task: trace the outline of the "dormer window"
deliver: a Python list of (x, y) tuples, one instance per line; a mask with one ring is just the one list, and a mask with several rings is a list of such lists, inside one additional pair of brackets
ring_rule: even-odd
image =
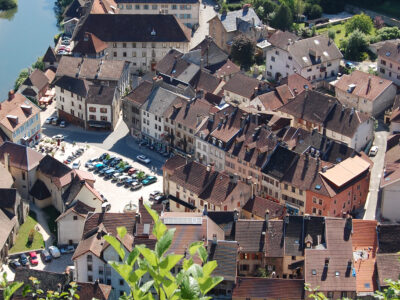
[(316, 269), (312, 269), (312, 275), (315, 276), (317, 275), (317, 273)]
[(340, 272), (339, 271), (335, 271), (335, 276), (338, 277), (340, 276)]

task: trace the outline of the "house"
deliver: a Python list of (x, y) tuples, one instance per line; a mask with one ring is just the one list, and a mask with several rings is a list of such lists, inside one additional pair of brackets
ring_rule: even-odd
[(207, 100), (194, 98), (194, 100), (188, 101), (179, 98), (172, 102), (169, 108), (165, 111), (163, 116), (165, 121), (166, 137), (172, 147), (189, 154), (194, 155), (196, 146), (195, 141), (195, 135), (199, 129), (208, 118), (210, 110), (214, 107)]
[(380, 188), (382, 192), (381, 212), (381, 216), (386, 219), (393, 221), (397, 221), (398, 219), (399, 201), (397, 201), (397, 195), (400, 182), (399, 162), (400, 156), (400, 147), (399, 143), (400, 139), (400, 134), (394, 134), (396, 135), (389, 136), (387, 140), (387, 144), (385, 156), (384, 167), (383, 174), (380, 183)]
[[(120, 60), (121, 61), (113, 61), (101, 59), (83, 58), (68, 56), (62, 56), (59, 63), (56, 74), (56, 79), (65, 76), (86, 80), (96, 85), (103, 85), (117, 88), (120, 98), (125, 92), (127, 87), (129, 87), (129, 62)], [(60, 91), (56, 89), (56, 95), (65, 97), (65, 95), (60, 95)]]
[[(60, 292), (67, 291), (70, 286), (70, 282), (72, 281), (71, 276), (67, 272), (63, 273), (56, 273), (43, 270), (39, 270), (29, 269), (26, 270), (22, 269), (17, 269), (15, 276), (15, 281), (21, 282), (27, 285), (32, 286), (31, 278), (35, 278), (39, 281), (38, 288), (46, 293), (49, 291), (55, 291)], [(94, 298), (100, 300), (108, 300), (111, 292), (111, 286), (109, 285), (102, 284), (97, 281), (93, 283), (85, 282), (76, 282), (77, 287), (76, 292), (80, 299), (90, 299)], [(21, 291), (17, 291), (17, 298)]]
[(53, 48), (50, 46), (49, 46), (46, 51), (44, 55), (42, 60), (44, 64), (44, 70), (51, 69), (55, 70), (56, 69), (58, 65), (59, 59), (56, 54), (54, 48)]
[(382, 113), (388, 108), (392, 106), (396, 95), (397, 88), (392, 81), (380, 78), (380, 77), (356, 70), (348, 75), (343, 75), (335, 84), (335, 91), (337, 99), (343, 104), (352, 107), (361, 112), (365, 112), (372, 116), (376, 117)]
[(265, 234), (267, 227), (265, 220), (246, 220), (240, 219), (236, 222), (235, 235), (235, 241), (237, 241), (239, 247), (238, 252), (239, 257), (238, 264), (238, 271), (240, 276), (254, 276), (259, 273), (259, 269), (264, 267), (265, 236)]
[(271, 44), (266, 54), (266, 78), (276, 80), (294, 73), (300, 74), (303, 77), (312, 82), (330, 77), (336, 76), (339, 71), (339, 67), (340, 61), (343, 57), (340, 51), (332, 40), (325, 36), (317, 36), (300, 40), (289, 33), (278, 31), (268, 39)]
[(8, 252), (12, 247), (15, 241), (18, 228), (19, 228), (18, 220), (17, 216), (2, 209), (0, 209), (0, 223), (1, 227), (0, 236), (0, 264), (6, 263), (8, 259)]
[(23, 199), (28, 200), (32, 200), (32, 196), (30, 196), (29, 192), (34, 184), (36, 179), (36, 171), (40, 162), (43, 158), (43, 155), (28, 147), (10, 142), (5, 142), (0, 147), (0, 161), (4, 167), (11, 175), (14, 181), (14, 186)]
[(0, 103), (0, 128), (10, 141), (14, 143), (26, 145), (32, 145), (37, 143), (41, 137), (40, 109), (33, 103), (21, 94), (10, 91), (6, 100)]
[[(82, 237), (72, 257), (76, 271), (76, 281), (81, 282), (94, 282), (98, 280), (101, 283), (105, 283), (114, 287), (110, 295), (110, 299), (118, 299), (124, 292), (129, 294), (130, 290), (128, 285), (112, 267), (108, 263), (108, 261), (119, 261), (117, 252), (106, 242), (102, 236), (110, 234), (117, 238), (122, 243), (125, 253), (131, 252), (135, 245), (134, 242), (135, 213), (116, 213), (102, 212), (100, 213), (92, 213), (88, 214), (84, 225)], [(127, 233), (123, 239), (117, 236), (117, 227), (123, 226), (127, 229)]]
[(400, 53), (400, 47), (398, 41), (386, 41), (377, 51), (378, 58), (377, 59), (378, 65), (377, 63), (378, 75), (381, 77), (393, 81), (398, 87), (400, 84), (400, 65), (399, 61)]
[(230, 60), (228, 59), (221, 67), (216, 70), (214, 74), (219, 78), (223, 79), (225, 82), (229, 81), (232, 77), (232, 76), (241, 71), (239, 66), (238, 66)]
[[(355, 265), (353, 264), (352, 221), (350, 218), (344, 219), (335, 219), (325, 218), (325, 240), (324, 244), (318, 247), (306, 248), (305, 253), (304, 280), (309, 284), (311, 289), (318, 288), (318, 291), (322, 293), (330, 299), (334, 299), (346, 297), (353, 298), (357, 297), (357, 278), (354, 273), (355, 271)], [(307, 298), (311, 292), (307, 291), (306, 294)]]
[(242, 9), (228, 12), (225, 10), (208, 21), (209, 25), (209, 33), (219, 47), (229, 53), (234, 38), (239, 35), (242, 34), (254, 41), (258, 40), (266, 35), (263, 25), (253, 8), (248, 5), (244, 5)]
[(89, 206), (85, 204), (78, 199), (74, 204), (63, 213), (56, 219), (57, 225), (57, 229), (58, 245), (67, 245), (77, 244), (80, 242), (83, 232), (84, 225), (86, 218), (88, 214), (95, 211), (95, 208)]
[(46, 92), (47, 91), (52, 80), (46, 74), (46, 73), (36, 68), (22, 83), (17, 92), (28, 98), (34, 99), (34, 100), (38, 101), (45, 96)]
[[(21, 198), (18, 192), (15, 188), (4, 188), (4, 181), (1, 182), (0, 195), (0, 209), (4, 211), (7, 215), (12, 216), (12, 215), (16, 216), (17, 220), (16, 226), (17, 230), (21, 224), (22, 225), (25, 221), (25, 220), (29, 213), (29, 205), (26, 201)], [(8, 175), (11, 179), (11, 175), (0, 165), (0, 169), (2, 173), (1, 178), (3, 180)]]
[(200, 212), (207, 205), (207, 210), (214, 211), (231, 211), (234, 209), (240, 210), (241, 208), (250, 197), (251, 193), (251, 187), (240, 181), (236, 182), (233, 178), (224, 173), (216, 171), (210, 166), (206, 166), (194, 161), (190, 161), (186, 162), (184, 158), (180, 158), (176, 156), (167, 161), (163, 168), (164, 192), (170, 199), (170, 211), (195, 211)]
[(190, 28), (194, 26), (199, 24), (200, 10), (200, 2), (196, 0), (182, 0), (178, 1), (166, 0), (149, 1), (151, 2), (140, 0), (131, 1), (125, 0), (115, 0), (118, 6), (119, 14), (135, 14), (139, 15), (143, 14), (148, 15), (148, 14), (153, 15), (162, 14), (169, 15), (174, 15), (185, 25)]
[(277, 202), (267, 199), (260, 197), (256, 196), (251, 198), (250, 198), (242, 208), (242, 216), (246, 219), (265, 220), (266, 218), (265, 214), (268, 214), (269, 219), (281, 218), (285, 215), (285, 210), (284, 206)]
[(140, 138), (142, 130), (142, 119), (141, 108), (148, 98), (152, 92), (153, 86), (152, 82), (148, 81), (143, 81), (134, 89), (122, 99), (122, 103), (123, 119), (127, 125), (129, 129), (131, 135), (136, 138)]
[(316, 131), (332, 139), (342, 143), (358, 151), (362, 150), (373, 137), (373, 122), (368, 114), (359, 112), (353, 108), (349, 108), (341, 104), (336, 98), (311, 90), (306, 90), (296, 96), (293, 100), (279, 108), (278, 111), (282, 116), (292, 118), (291, 126), (299, 128), (303, 128), (309, 131)]
[[(271, 278), (283, 278), (284, 271), (284, 267), (283, 260), (285, 251), (284, 250), (284, 239), (285, 235), (284, 226), (284, 220), (272, 219), (274, 220), (268, 220), (266, 233), (265, 238), (265, 243), (264, 262), (265, 270)], [(287, 280), (287, 273), (286, 273), (285, 280)]]
[(390, 120), (389, 118), (390, 124), (390, 130), (391, 134), (393, 134), (400, 133), (400, 96), (396, 96), (390, 115)]
[(280, 80), (280, 85), (273, 90), (259, 95), (250, 102), (250, 105), (255, 108), (259, 111), (274, 111), (286, 104), (291, 100), (298, 94), (303, 92), (306, 88), (309, 89), (312, 87), (310, 82), (300, 75), (295, 73), (288, 76)]
[(261, 87), (261, 83), (258, 79), (245, 75), (241, 73), (235, 73), (230, 79), (223, 87), (224, 95), (226, 99), (226, 102), (241, 105), (248, 106), (253, 99), (258, 95), (259, 88)]
[(300, 279), (273, 279), (269, 278), (247, 277), (238, 277), (237, 284), (233, 290), (232, 299), (235, 300), (240, 300), (277, 299), (298, 300), (305, 299), (304, 284), (304, 280)]
[[(118, 60), (131, 62), (131, 71), (144, 70), (153, 70), (157, 62), (172, 48), (182, 49), (183, 52), (188, 52), (191, 38), (190, 29), (183, 25), (179, 19), (173, 15), (161, 14), (89, 14), (86, 18), (81, 18), (71, 39), (75, 42), (80, 40), (85, 34), (90, 33), (94, 35), (101, 41), (107, 43), (107, 47), (105, 51), (106, 60)], [(119, 30), (124, 27), (127, 30)]]
[(216, 260), (218, 264), (217, 268), (213, 272), (213, 276), (222, 276), (224, 279), (220, 284), (209, 293), (215, 299), (223, 299), (227, 296), (229, 297), (232, 293), (232, 291), (236, 283), (237, 273), (238, 244), (236, 241), (222, 241), (214, 240), (211, 242), (209, 242), (208, 253), (208, 260)]
[(232, 241), (234, 241), (234, 237), (236, 224), (239, 218), (239, 213), (237, 210), (231, 211), (210, 211), (206, 210), (206, 211), (203, 210), (203, 214), (206, 213), (207, 216), (212, 220), (221, 228), (222, 228), (225, 234), (225, 240)]
[(85, 34), (80, 37), (80, 39), (75, 42), (74, 47), (72, 51), (74, 54), (80, 57), (95, 58), (101, 58), (105, 56), (105, 50), (107, 49), (108, 45), (108, 44), (103, 41), (102, 41), (97, 37), (94, 34), (86, 32)]
[(396, 281), (400, 273), (400, 263), (398, 259), (399, 255), (400, 247), (399, 235), (400, 231), (400, 225), (394, 224), (381, 224), (377, 226), (378, 242), (378, 253), (376, 257), (376, 268), (377, 272), (376, 274), (377, 284), (381, 292), (388, 286), (388, 282), (386, 280), (390, 279)]

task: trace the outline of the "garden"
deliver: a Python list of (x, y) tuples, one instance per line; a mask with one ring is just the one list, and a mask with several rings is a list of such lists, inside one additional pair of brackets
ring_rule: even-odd
[(32, 250), (41, 249), (45, 247), (45, 245), (42, 234), (38, 231), (36, 225), (38, 224), (36, 218), (36, 214), (31, 211), (25, 222), (20, 226), (15, 242), (13, 246), (9, 252), (12, 253), (23, 252)]

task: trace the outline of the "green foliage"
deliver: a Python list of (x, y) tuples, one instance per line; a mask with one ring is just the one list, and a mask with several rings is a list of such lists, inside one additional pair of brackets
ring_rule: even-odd
[(329, 30), (328, 31), (328, 36), (330, 40), (334, 40), (336, 35), (335, 31), (331, 29)]
[(363, 33), (365, 34), (369, 34), (372, 30), (374, 26), (372, 20), (369, 16), (362, 13), (363, 14), (355, 15), (345, 23), (346, 34), (349, 34), (353, 32), (357, 29)]
[(383, 292), (377, 291), (375, 294), (375, 298), (384, 300), (391, 299), (399, 299), (400, 297), (400, 280), (395, 281), (391, 280), (385, 280), (386, 283), (388, 283), (388, 287), (384, 289), (384, 291)]
[(336, 1), (328, 0), (321, 0), (320, 3), (320, 5), (325, 13), (331, 14), (340, 12), (344, 11), (345, 1), (346, 0), (334, 0)]
[(17, 7), (17, 4), (15, 0), (0, 0), (0, 11), (4, 11), (12, 9)]
[(57, 43), (62, 34), (63, 33), (56, 33), (58, 34), (54, 35), (54, 44), (57, 45)]
[(247, 37), (243, 35), (239, 35), (234, 38), (233, 41), (231, 49), (231, 56), (233, 60), (242, 66), (247, 69), (248, 68), (253, 64), (254, 59), (255, 47), (254, 42)]
[(42, 71), (44, 71), (44, 66), (43, 57), (38, 57), (35, 63), (32, 64), (32, 68), (34, 69), (38, 69)]
[(380, 41), (400, 38), (400, 30), (399, 28), (394, 26), (395, 27), (384, 27), (380, 29), (378, 29), (376, 33), (377, 37)]
[[(174, 235), (175, 229), (169, 229), (162, 222), (155, 211), (151, 209), (146, 205), (147, 210), (154, 220), (153, 234), (157, 240), (155, 250), (151, 250), (143, 245), (137, 245), (127, 257), (119, 240), (123, 238), (126, 233), (126, 229), (118, 228), (119, 239), (111, 236), (105, 236), (106, 241), (115, 249), (123, 262), (108, 262), (127, 283), (131, 290), (130, 294), (124, 296), (124, 299), (154, 299), (150, 289), (153, 288), (156, 293), (158, 299), (188, 299), (211, 299), (205, 295), (224, 279), (221, 277), (212, 277), (211, 274), (217, 266), (217, 261), (208, 261), (207, 252), (204, 247), (202, 242), (196, 242), (190, 245), (186, 255), (166, 254), (172, 243)], [(182, 270), (175, 276), (170, 272), (180, 261), (182, 264)], [(146, 273), (152, 278), (146, 282), (141, 282), (141, 280)], [(196, 254), (201, 261), (202, 265), (194, 263), (194, 259)]]
[(4, 300), (8, 300), (12, 299), (13, 295), (16, 291), (22, 287), (23, 283), (21, 282), (15, 282), (9, 283), (7, 279), (7, 274), (5, 271), (3, 274), (3, 278), (0, 282), (0, 286), (3, 291), (3, 296)]
[(252, 4), (256, 12), (259, 17), (264, 23), (268, 23), (270, 21), (270, 17), (271, 13), (275, 11), (277, 5), (276, 3), (271, 1), (272, 0), (253, 0)]
[(145, 172), (141, 171), (139, 171), (136, 175), (137, 179), (140, 180), (144, 179), (146, 175)]
[(28, 70), (27, 69), (23, 69), (18, 76), (14, 84), (14, 90), (17, 91), (20, 86), (29, 76)]
[(293, 19), (292, 13), (288, 6), (283, 3), (275, 10), (274, 15), (270, 22), (270, 25), (275, 28), (279, 29), (283, 31), (288, 30), (292, 27)]
[(313, 4), (307, 3), (305, 6), (304, 14), (311, 20), (315, 19), (320, 18), (322, 14), (322, 10), (321, 6), (317, 4)]
[(341, 49), (343, 50), (345, 58), (348, 59), (352, 60), (356, 60), (358, 61), (362, 59), (361, 54), (361, 53), (366, 51), (367, 50), (368, 42), (366, 35), (359, 30), (357, 28), (356, 30), (352, 32), (347, 40), (343, 40), (341, 44)]
[(63, 15), (66, 8), (71, 4), (73, 0), (56, 0), (55, 2), (54, 11), (56, 15), (57, 23), (58, 26), (61, 27), (61, 23), (63, 20)]

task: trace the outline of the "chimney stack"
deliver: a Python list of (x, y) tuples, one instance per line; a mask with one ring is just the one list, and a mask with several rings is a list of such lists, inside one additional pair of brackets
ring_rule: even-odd
[(239, 213), (237, 209), (235, 207), (234, 212), (234, 222), (238, 222), (237, 221), (239, 217)]
[(4, 153), (4, 159), (5, 169), (9, 171), (10, 171), (10, 164), (9, 153), (5, 152), (7, 153)]
[(15, 94), (14, 90), (10, 90), (8, 93), (8, 101), (10, 101), (14, 98)]
[(212, 242), (215, 246), (217, 243), (217, 235), (215, 234), (213, 234), (213, 240)]
[(203, 216), (207, 216), (208, 215), (207, 206), (205, 203), (203, 210)]
[(267, 209), (266, 208), (265, 215), (265, 220), (268, 226), (268, 224), (270, 211)]

